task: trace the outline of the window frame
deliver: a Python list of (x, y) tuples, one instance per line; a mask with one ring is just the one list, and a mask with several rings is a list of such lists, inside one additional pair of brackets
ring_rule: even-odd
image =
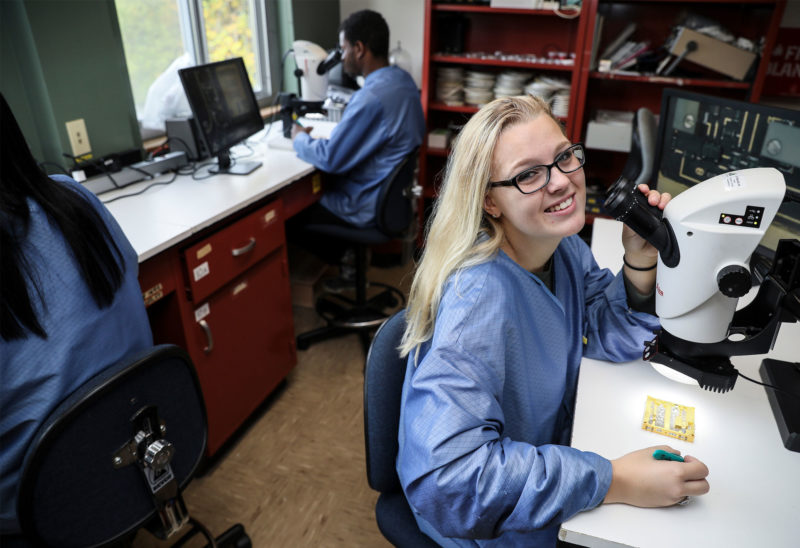
[[(280, 67), (280, 56), (277, 52), (280, 48), (276, 25), (269, 25), (270, 21), (276, 21), (278, 16), (275, 0), (249, 0), (256, 70), (255, 83), (259, 84), (260, 90), (255, 92), (256, 99), (260, 107), (270, 104), (279, 90), (273, 89), (275, 81), (272, 75), (279, 75)], [(202, 0), (178, 0), (182, 38), (185, 48), (189, 50), (195, 64), (204, 64), (210, 62), (207, 40), (204, 30), (204, 20)]]

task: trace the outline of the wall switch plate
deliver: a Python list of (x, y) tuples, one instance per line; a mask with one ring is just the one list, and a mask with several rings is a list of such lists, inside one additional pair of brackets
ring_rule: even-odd
[(76, 119), (65, 123), (72, 151), (72, 155), (77, 158), (85, 155), (91, 153), (91, 146), (89, 140), (84, 119)]

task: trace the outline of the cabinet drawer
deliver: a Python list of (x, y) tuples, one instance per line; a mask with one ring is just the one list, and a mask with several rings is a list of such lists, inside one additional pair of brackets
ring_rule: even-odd
[(266, 256), (283, 245), (285, 240), (282, 204), (277, 200), (240, 219), (183, 251), (193, 302), (198, 302)]

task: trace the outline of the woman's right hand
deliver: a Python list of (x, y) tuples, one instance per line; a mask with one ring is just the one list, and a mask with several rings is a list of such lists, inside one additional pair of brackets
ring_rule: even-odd
[(686, 456), (684, 462), (657, 460), (653, 457), (653, 452), (658, 449), (677, 454), (681, 453), (669, 446), (661, 445), (635, 451), (611, 461), (613, 473), (611, 485), (603, 503), (622, 503), (642, 507), (661, 507), (676, 504), (688, 496), (697, 496), (709, 492), (709, 485), (707, 481), (708, 469), (701, 461), (691, 456)]

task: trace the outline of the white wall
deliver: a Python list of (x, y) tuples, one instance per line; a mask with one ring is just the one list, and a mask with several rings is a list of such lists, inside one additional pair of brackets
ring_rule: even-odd
[(423, 34), (424, 20), (424, 0), (340, 0), (340, 22), (352, 13), (364, 9), (370, 9), (381, 13), (386, 20), (390, 30), (390, 51), (396, 47), (399, 39), (403, 49), (409, 52), (412, 62), (411, 74), (418, 87), (421, 87), (422, 55), (424, 38)]

